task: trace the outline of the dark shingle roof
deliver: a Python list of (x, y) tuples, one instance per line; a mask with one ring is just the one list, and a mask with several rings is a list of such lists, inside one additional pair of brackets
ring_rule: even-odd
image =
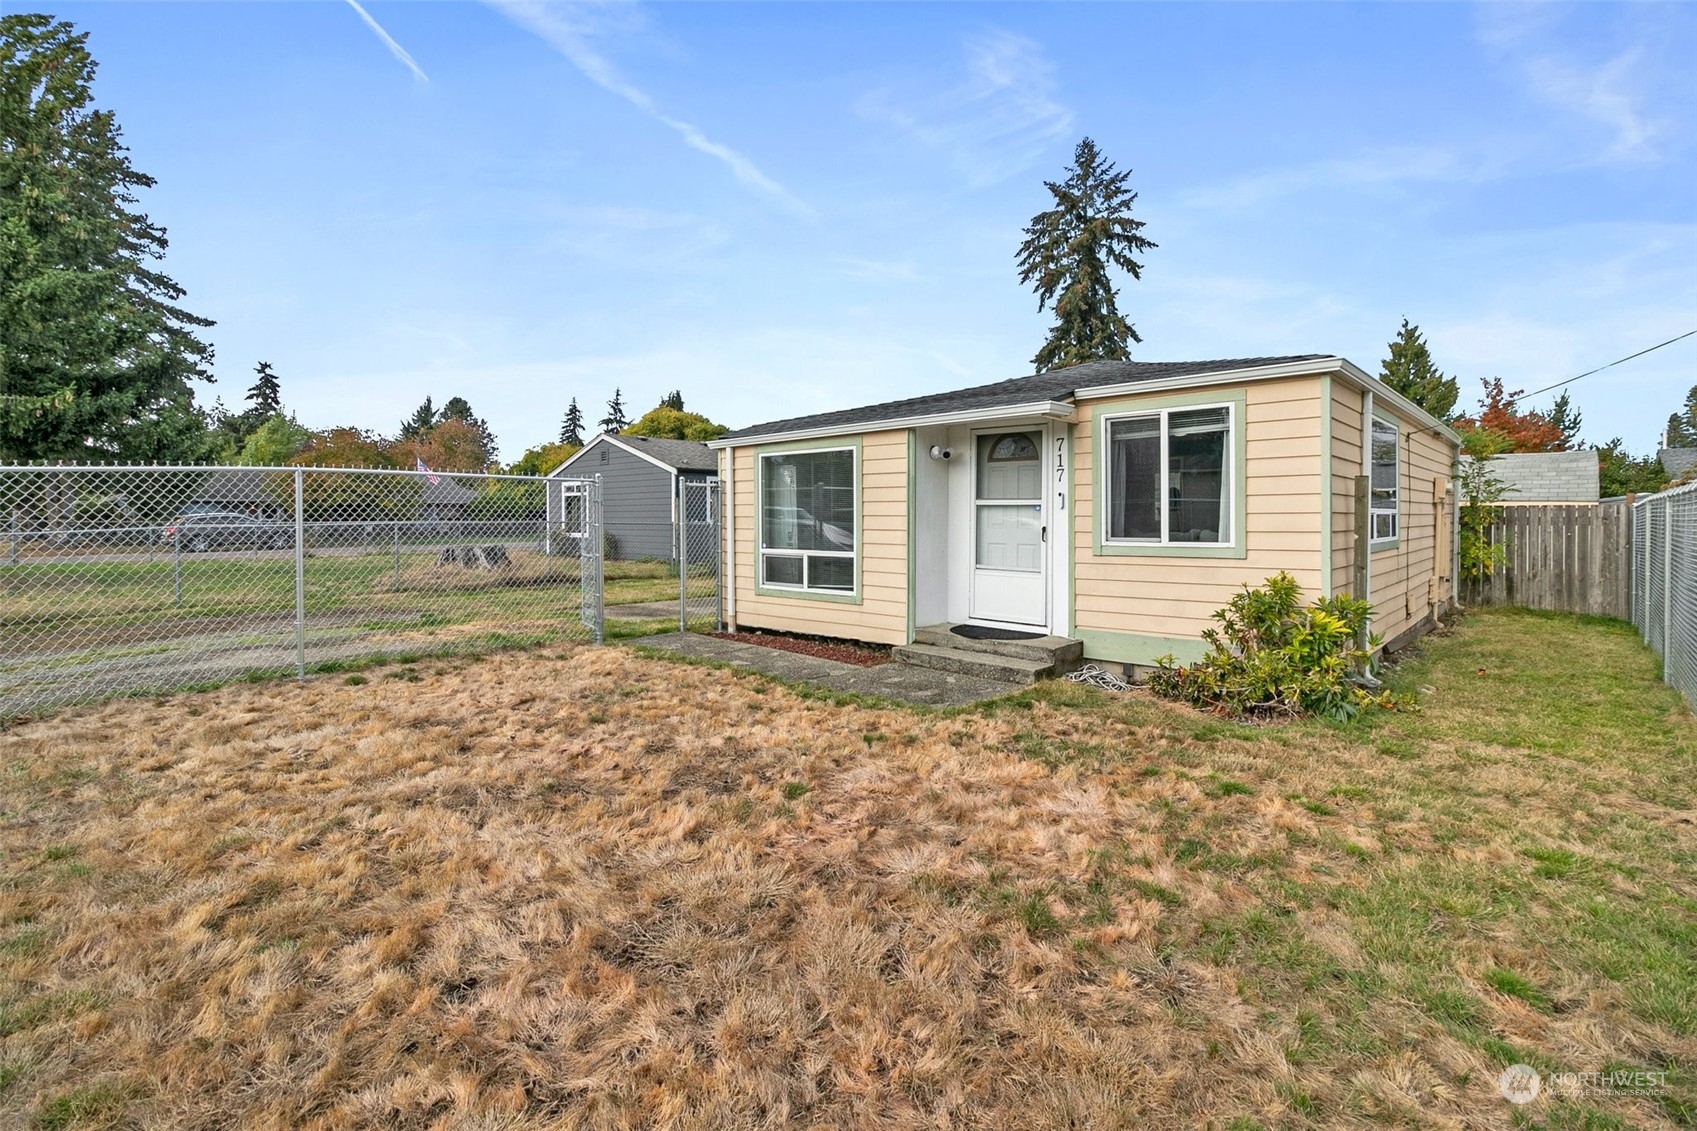
[(617, 441), (645, 454), (679, 471), (716, 473), (718, 469), (717, 454), (704, 443), (682, 440), (634, 436), (619, 433)]
[(1259, 367), (1325, 358), (1333, 355), (1311, 354), (1185, 362), (1099, 361), (984, 385), (885, 403), (758, 424), (728, 433), (726, 439), (741, 439), (798, 431), (841, 427), (844, 431), (912, 417), (1001, 407), (1047, 400), (1064, 400), (1079, 391), (1141, 381)]
[(1697, 469), (1697, 448), (1663, 448), (1658, 453), (1658, 458), (1665, 470), (1672, 479), (1678, 479), (1687, 473)]

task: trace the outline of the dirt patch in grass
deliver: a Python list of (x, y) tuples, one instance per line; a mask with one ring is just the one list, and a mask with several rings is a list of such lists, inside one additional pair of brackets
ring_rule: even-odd
[(867, 667), (876, 666), (890, 661), (890, 650), (844, 641), (797, 635), (747, 631), (710, 633), (718, 638), (750, 644)]
[[(0, 735), (0, 1126), (477, 1127), (1677, 1127), (1697, 1114), (1697, 730), (1626, 629), (1499, 614), (1436, 641), (1398, 677), (1433, 689), (1423, 713), (1256, 730), (1066, 684), (957, 713), (832, 706), (749, 676), (584, 646), (411, 666), (403, 679), (329, 676), (76, 711)], [(1548, 1070), (1661, 1072), (1659, 1092), (1552, 1098), (1515, 1110), (1495, 1090), (1498, 1073), (1517, 1060)]]

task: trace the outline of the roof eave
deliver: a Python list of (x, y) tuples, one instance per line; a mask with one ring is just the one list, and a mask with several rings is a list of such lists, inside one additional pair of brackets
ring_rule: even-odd
[(1043, 400), (1016, 404), (903, 417), (744, 436), (729, 436), (706, 442), (714, 450), (874, 432), (962, 423), (989, 422), (1038, 416), (1050, 419), (1070, 421), (1075, 413), (1075, 406), (1067, 401)]

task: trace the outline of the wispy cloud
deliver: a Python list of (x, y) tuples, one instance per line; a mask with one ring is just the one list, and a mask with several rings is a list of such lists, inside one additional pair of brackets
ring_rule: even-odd
[(593, 9), (578, 5), (520, 0), (485, 0), (488, 4), (522, 27), (541, 38), (573, 64), (586, 78), (676, 132), (687, 146), (723, 162), (739, 182), (773, 200), (795, 215), (811, 216), (811, 209), (761, 170), (750, 158), (729, 146), (712, 139), (694, 124), (666, 113), (648, 93), (624, 77), (617, 67), (591, 44), (591, 38), (598, 29)]
[(359, 16), (366, 25), (382, 42), (394, 57), (410, 70), (416, 79), (422, 83), (429, 83), (428, 76), (412, 57), (370, 14), (357, 0), (345, 0), (348, 4)]
[(1330, 188), (1357, 189), (1378, 186), (1389, 188), (1412, 183), (1481, 183), (1504, 175), (1513, 159), (1510, 149), (1499, 145), (1463, 148), (1445, 145), (1387, 147), (1257, 173), (1191, 191), (1181, 198), (1187, 206), (1205, 209), (1243, 209), (1298, 192)]
[(1668, 133), (1669, 123), (1648, 108), (1648, 91), (1659, 71), (1644, 35), (1600, 62), (1580, 60), (1574, 51), (1554, 43), (1564, 11), (1554, 5), (1486, 4), (1477, 9), (1476, 34), (1479, 43), (1537, 98), (1605, 128), (1609, 142), (1593, 160), (1602, 164), (1640, 163), (1660, 159), (1659, 141)]
[(927, 147), (942, 152), (974, 187), (985, 187), (1022, 171), (1040, 159), (1051, 143), (1071, 132), (1073, 116), (1055, 97), (1054, 70), (1039, 44), (1025, 37), (1003, 30), (970, 38), (965, 45), (966, 76), (945, 90), (924, 94), (887, 87), (870, 92), (860, 100), (859, 108), (866, 117), (892, 125)]
[(845, 275), (862, 281), (883, 283), (892, 282), (912, 282), (920, 279), (916, 264), (911, 261), (885, 261), (847, 257), (838, 259)]

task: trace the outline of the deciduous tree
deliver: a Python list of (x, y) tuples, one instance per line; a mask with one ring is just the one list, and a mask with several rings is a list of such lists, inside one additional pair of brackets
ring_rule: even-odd
[(1158, 246), (1143, 236), (1144, 222), (1133, 218), (1132, 207), (1138, 195), (1127, 187), (1130, 171), (1120, 172), (1102, 156), (1088, 136), (1078, 144), (1066, 181), (1045, 183), (1055, 206), (1034, 216), (1027, 228), (1017, 259), (1020, 283), (1033, 286), (1041, 310), (1052, 306), (1057, 320), (1032, 362), (1038, 372), (1093, 360), (1129, 358), (1129, 343), (1142, 341), (1132, 324), (1119, 312), (1110, 270), (1116, 267), (1138, 280), (1142, 266), (1134, 256)]
[(663, 404), (651, 410), (638, 420), (623, 430), (625, 435), (700, 441), (715, 439), (727, 432), (728, 428), (711, 420), (700, 414), (682, 411)]
[(1457, 430), (1464, 433), (1483, 432), (1501, 442), (1494, 450), (1513, 452), (1541, 452), (1566, 450), (1562, 424), (1553, 421), (1549, 415), (1535, 410), (1519, 410), (1515, 402), (1523, 395), (1521, 390), (1505, 391), (1501, 378), (1490, 378), (1483, 381), (1485, 392), (1477, 414), (1460, 418), (1456, 423)]

